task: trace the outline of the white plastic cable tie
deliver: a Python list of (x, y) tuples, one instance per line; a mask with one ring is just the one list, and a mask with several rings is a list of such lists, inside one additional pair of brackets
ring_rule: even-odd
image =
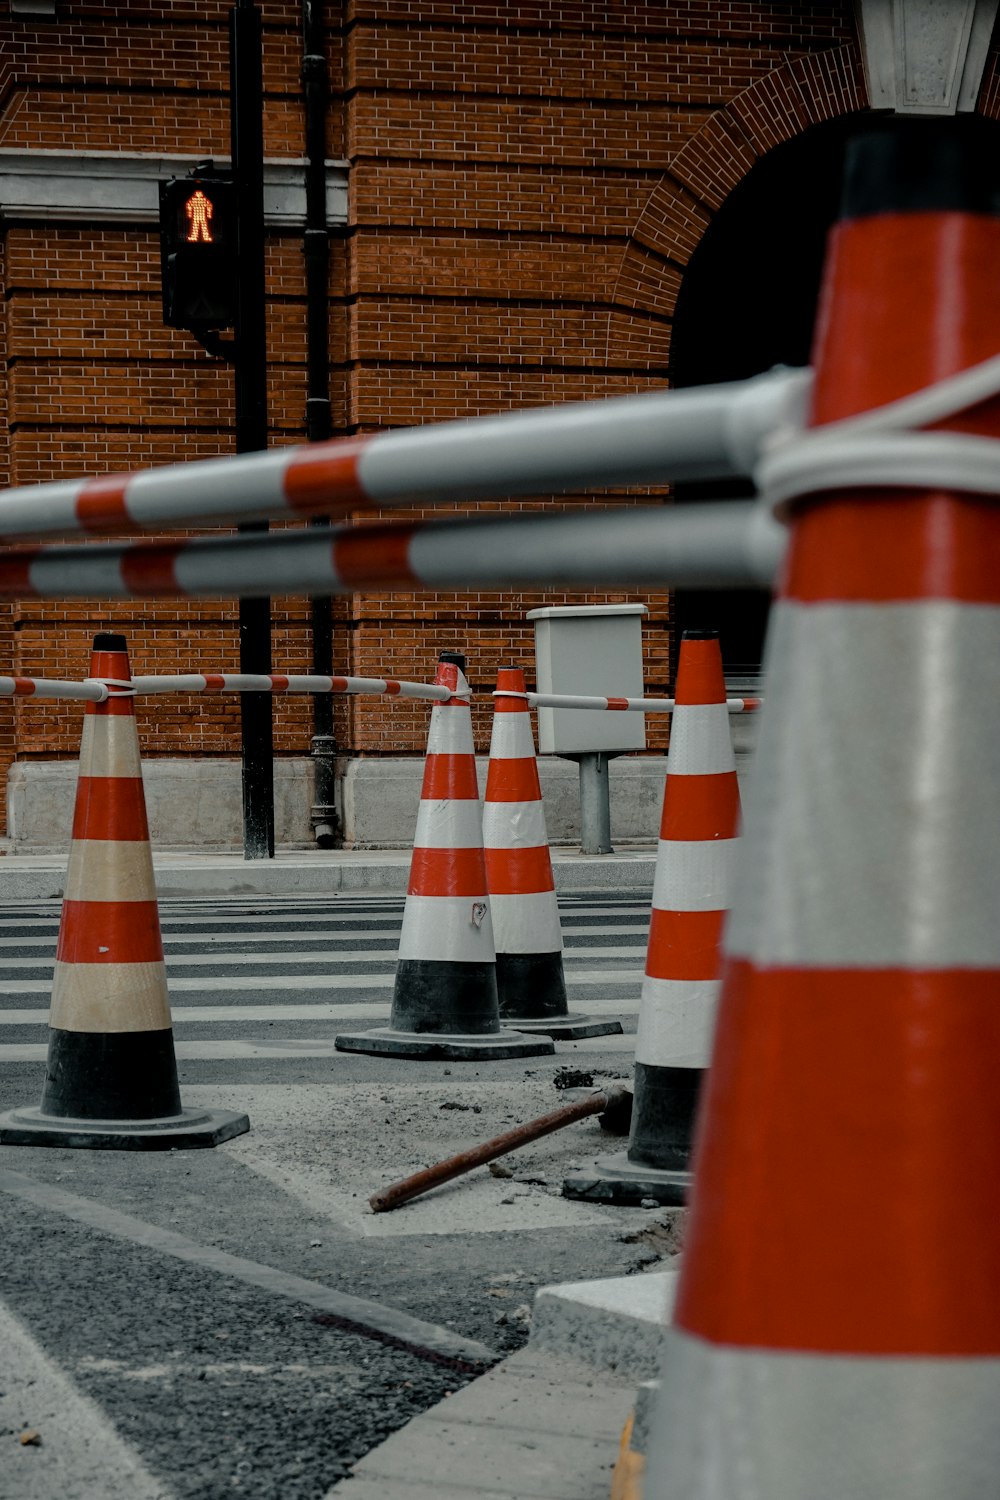
[(794, 500), (820, 491), (874, 487), (881, 489), (903, 487), (940, 488), (985, 495), (1000, 495), (1000, 446), (996, 439), (958, 432), (925, 431), (926, 426), (947, 420), (1000, 395), (1000, 356), (996, 356), (900, 399), (844, 419), (811, 428), (777, 428), (765, 442), (754, 475), (764, 509), (785, 520)]
[(497, 689), (492, 691), (492, 696), (497, 697), (505, 697), (523, 699), (525, 700), (533, 696), (527, 692), (522, 692), (514, 690)]
[(112, 698), (117, 697), (133, 697), (137, 694), (132, 681), (106, 678), (101, 679), (87, 677), (84, 682), (104, 686), (108, 691), (107, 696)]
[(457, 700), (466, 701), (471, 708), (472, 689), (463, 671), (458, 667), (456, 677), (456, 686), (446, 701), (451, 702)]
[(748, 475), (753, 473), (764, 449), (775, 433), (796, 431), (805, 426), (815, 373), (810, 367), (798, 368), (777, 366), (768, 372), (741, 383), (724, 417), (724, 441), (735, 473)]

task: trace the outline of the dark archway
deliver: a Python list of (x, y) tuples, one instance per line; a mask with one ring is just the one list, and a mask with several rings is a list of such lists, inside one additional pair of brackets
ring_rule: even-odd
[[(838, 213), (845, 143), (864, 117), (855, 114), (814, 126), (763, 156), (728, 197), (706, 231), (686, 269), (674, 313), (669, 374), (674, 387), (744, 379), (780, 364), (800, 366), (808, 363), (827, 232)], [(675, 651), (683, 629), (719, 628), (727, 677), (732, 684), (758, 674), (769, 603), (767, 594), (756, 591), (707, 592), (678, 590), (675, 596)], [(731, 482), (675, 486), (678, 500), (741, 498), (753, 493), (752, 486)]]

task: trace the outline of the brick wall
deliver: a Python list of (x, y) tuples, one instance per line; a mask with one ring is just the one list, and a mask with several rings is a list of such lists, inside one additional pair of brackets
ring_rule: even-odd
[[(865, 107), (851, 0), (828, 4), (533, 0), (505, 5), (424, 0), (348, 0), (328, 5), (332, 89), (328, 153), (351, 161), (349, 232), (333, 236), (330, 284), (332, 396), (336, 428), (351, 432), (650, 389), (665, 384), (671, 312), (686, 262), (724, 195), (770, 145), (829, 115)], [(151, 228), (18, 222), (0, 238), (0, 476), (18, 484), (231, 452), (231, 373), (187, 336), (161, 324), (158, 238)], [(227, 0), (153, 0), (113, 6), (65, 0), (55, 23), (12, 19), (0, 2), (0, 148), (227, 152)], [(510, 597), (477, 593), (351, 598), (337, 602), (336, 667), (357, 673), (429, 677), (440, 648), (466, 648), (473, 682), (488, 690), (497, 664), (533, 656), (525, 609), (572, 598), (552, 592)], [(209, 601), (194, 605), (25, 603), (0, 610), (0, 666), (61, 676), (83, 673), (92, 630), (110, 625), (128, 632), (136, 671), (236, 666), (235, 604)], [(285, 232), (268, 236), (270, 420), (276, 444), (304, 437), (305, 311), (301, 238)], [(269, 156), (301, 157), (300, 8), (296, 0), (265, 3), (265, 148)], [(139, 713), (147, 753), (232, 756), (238, 749), (238, 704), (220, 699), (187, 705), (160, 699)], [(355, 699), (338, 703), (336, 731), (344, 748), (369, 756), (421, 751), (427, 712), (414, 705)], [(78, 743), (79, 710), (0, 702), (0, 773), (13, 756), (72, 756)], [(670, 596), (611, 593), (571, 597), (593, 602), (642, 598), (649, 606), (646, 672), (650, 692), (667, 691)], [(275, 665), (308, 669), (308, 606), (302, 601), (275, 602)], [(308, 701), (275, 702), (278, 753), (304, 754), (311, 726)], [(574, 503), (632, 504), (659, 492), (571, 497)], [(488, 739), (488, 706), (475, 714), (480, 746)], [(663, 748), (665, 728), (650, 726), (650, 747)]]
[[(863, 106), (851, 4), (802, 6), (764, 4), (458, 5), (436, 0), (352, 0), (345, 35), (345, 145), (352, 164), (348, 300), (352, 424), (362, 430), (648, 390), (665, 384), (672, 311), (684, 266), (727, 185), (735, 184), (766, 145), (829, 113)], [(356, 669), (373, 670), (385, 650), (401, 672), (409, 655), (429, 669), (439, 646), (468, 645), (475, 681), (487, 688), (496, 664), (509, 659), (533, 660), (533, 640), (522, 613), (537, 604), (570, 602), (571, 596), (554, 592), (500, 598), (458, 594), (425, 601), (354, 599)], [(385, 704), (356, 709), (353, 744), (367, 754), (420, 748), (424, 718)], [(641, 597), (651, 608), (645, 632), (647, 688), (652, 693), (668, 691), (670, 606), (668, 594), (572, 596), (573, 602), (620, 602)], [(663, 720), (649, 723), (649, 748), (663, 750), (669, 726)], [(628, 504), (637, 497), (604, 494), (576, 500)], [(488, 734), (488, 711), (476, 723), (480, 746)]]

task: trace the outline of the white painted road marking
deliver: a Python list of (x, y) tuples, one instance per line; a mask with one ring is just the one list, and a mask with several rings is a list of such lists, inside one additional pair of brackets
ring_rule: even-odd
[[(20, 1500), (96, 1500), (170, 1500), (172, 1492), (148, 1471), (137, 1453), (127, 1444), (97, 1406), (51, 1360), (20, 1320), (0, 1301), (0, 1347), (3, 1351), (3, 1378), (0, 1384), (0, 1430), (4, 1435), (4, 1455), (0, 1465), (0, 1494), (15, 1496)], [(13, 1436), (25, 1428), (40, 1432), (41, 1446), (21, 1446)]]
[(487, 1347), (446, 1328), (420, 1320), (387, 1305), (333, 1290), (326, 1286), (211, 1247), (146, 1222), (91, 1199), (84, 1198), (15, 1171), (0, 1169), (0, 1191), (52, 1213), (67, 1217), (101, 1233), (245, 1283), (267, 1293), (302, 1303), (351, 1323), (355, 1332), (363, 1333), (367, 1329), (399, 1339), (419, 1355), (430, 1353), (481, 1363), (493, 1363), (497, 1356)]
[[(235, 977), (175, 978), (170, 981), (171, 993), (245, 992), (252, 989), (315, 990), (393, 990), (394, 973), (343, 975), (331, 974), (270, 976), (266, 984), (255, 982), (253, 976)], [(634, 969), (573, 971), (570, 977), (572, 986), (584, 985), (605, 986), (628, 984), (632, 981)], [(51, 980), (2, 980), (0, 984), (0, 995), (47, 994), (51, 988)]]
[[(222, 1040), (200, 1041), (175, 1040), (175, 1054), (179, 1061), (274, 1060), (287, 1060), (291, 1058), (334, 1059), (344, 1060), (351, 1055), (337, 1051), (329, 1038), (269, 1038), (265, 1043), (231, 1038)], [(575, 1053), (579, 1051), (634, 1055), (635, 1034), (624, 1034), (585, 1039), (573, 1042), (555, 1041), (555, 1055)], [(45, 1063), (48, 1051), (47, 1043), (0, 1043), (0, 1063)], [(372, 1018), (374, 1026), (387, 1019), (387, 1015)]]
[[(271, 954), (248, 954), (244, 952), (221, 954), (204, 953), (166, 954), (167, 968), (217, 966), (221, 968), (237, 965), (272, 968), (282, 965), (292, 966), (321, 963), (336, 964), (369, 964), (373, 962), (396, 963), (396, 950), (395, 946), (387, 949), (363, 949), (351, 951)], [(606, 961), (618, 958), (632, 961), (645, 958), (647, 947), (643, 946), (593, 947), (566, 950), (564, 957), (569, 963), (599, 960)], [(46, 961), (46, 956), (34, 958), (3, 958), (1, 966), (4, 973), (40, 968)], [(270, 985), (281, 980), (282, 976), (267, 975), (265, 982)]]
[[(388, 1004), (344, 1003), (320, 1003), (207, 1006), (179, 1006), (173, 1010), (173, 1025), (305, 1021), (388, 1020)], [(0, 1026), (47, 1025), (49, 1014), (48, 1009), (0, 1009)], [(638, 989), (632, 1005), (601, 997), (587, 1001), (588, 1013), (604, 1015), (638, 1014)]]
[[(185, 1086), (196, 1108), (201, 1103), (246, 1109), (254, 1123), (250, 1133), (224, 1147), (227, 1155), (300, 1202), (308, 1213), (328, 1220), (340, 1232), (367, 1239), (523, 1233), (624, 1221), (630, 1212), (564, 1198), (558, 1189), (563, 1168), (587, 1140), (586, 1131), (556, 1133), (542, 1145), (549, 1186), (502, 1181), (482, 1168), (409, 1203), (399, 1212), (374, 1214), (368, 1207), (368, 1195), (420, 1166), (447, 1154), (452, 1131), (440, 1126), (440, 1083), (392, 1084), (393, 1106), (407, 1118), (407, 1142), (401, 1154), (380, 1152), (374, 1141), (366, 1152), (358, 1147), (376, 1134), (386, 1112), (387, 1086), (358, 1081), (338, 1082), (333, 1074), (330, 1081), (297, 1085), (212, 1083)], [(550, 1107), (548, 1083), (527, 1087), (519, 1080), (491, 1080), (486, 1098), (480, 1081), (450, 1079), (451, 1098), (472, 1105), (481, 1101), (485, 1116), (465, 1116), (466, 1143), (493, 1135), (507, 1114), (531, 1117)], [(319, 1116), (333, 1125), (325, 1150), (314, 1149), (316, 1121)], [(592, 1121), (591, 1134), (601, 1135)]]
[[(173, 934), (165, 927), (162, 934), (165, 947), (178, 946), (201, 949), (238, 942), (242, 946), (269, 943), (296, 944), (300, 942), (335, 942), (353, 938), (386, 946), (365, 951), (386, 951), (394, 956), (398, 942), (400, 923), (393, 927), (369, 931), (360, 929), (346, 932), (297, 930), (293, 937), (288, 932), (228, 933), (223, 931), (192, 934)], [(644, 945), (650, 917), (647, 911), (640, 922), (632, 924), (600, 924), (562, 927), (563, 939), (570, 943), (579, 938), (622, 936), (630, 938), (642, 937)], [(55, 953), (56, 933), (54, 926), (51, 934), (44, 937), (0, 937), (0, 949), (18, 950), (40, 948)], [(333, 956), (344, 957), (345, 953), (329, 950)]]

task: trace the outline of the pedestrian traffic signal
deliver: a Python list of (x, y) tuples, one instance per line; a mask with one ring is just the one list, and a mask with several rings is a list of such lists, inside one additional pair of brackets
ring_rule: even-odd
[(198, 333), (235, 326), (236, 315), (237, 268), (235, 187), (232, 182), (219, 176), (197, 175), (183, 179), (173, 179), (159, 184), (163, 313), (166, 324)]

